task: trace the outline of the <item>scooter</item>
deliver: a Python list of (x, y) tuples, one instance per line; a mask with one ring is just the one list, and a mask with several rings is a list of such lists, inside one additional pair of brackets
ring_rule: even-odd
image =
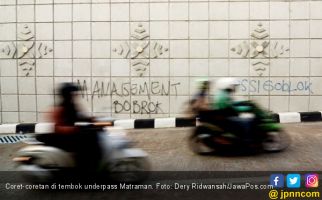
[[(95, 173), (99, 177), (106, 177), (113, 182), (138, 182), (143, 181), (147, 178), (149, 169), (150, 167), (147, 153), (141, 149), (133, 147), (132, 143), (126, 138), (126, 133), (121, 127), (104, 127), (98, 135), (99, 137), (99, 141), (102, 151), (102, 155)], [(49, 145), (36, 139), (39, 138), (43, 138), (44, 134), (48, 135), (48, 133), (37, 133), (34, 137), (26, 139), (25, 142), (30, 145), (19, 150), (13, 160), (17, 165), (17, 170), (22, 172), (27, 179), (36, 182), (46, 182), (56, 180), (59, 174), (68, 174), (71, 172), (76, 171), (77, 165), (75, 158), (75, 153), (67, 151), (55, 146)], [(98, 122), (98, 126), (105, 125)]]
[[(289, 135), (285, 132), (279, 124), (275, 122), (270, 114), (262, 110), (260, 112), (265, 112), (265, 118), (256, 121), (254, 113), (240, 113), (238, 116), (227, 119), (225, 113), (219, 110), (212, 110), (208, 111), (201, 111), (198, 115), (199, 119), (196, 127), (188, 138), (190, 149), (197, 154), (205, 155), (210, 154), (228, 154), (230, 155), (243, 154), (241, 155), (265, 152), (279, 152), (285, 150), (290, 145), (291, 139)], [(241, 133), (251, 134), (246, 143)], [(245, 130), (245, 123), (246, 126), (248, 130)], [(258, 107), (255, 108), (259, 111)]]

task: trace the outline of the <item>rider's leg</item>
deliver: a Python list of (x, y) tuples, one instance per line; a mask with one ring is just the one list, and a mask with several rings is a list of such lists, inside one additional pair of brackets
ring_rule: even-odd
[(252, 119), (243, 118), (235, 117), (230, 117), (229, 120), (231, 124), (230, 128), (228, 129), (239, 137), (240, 137), (242, 141), (248, 143), (252, 141), (253, 137), (253, 126), (254, 120)]

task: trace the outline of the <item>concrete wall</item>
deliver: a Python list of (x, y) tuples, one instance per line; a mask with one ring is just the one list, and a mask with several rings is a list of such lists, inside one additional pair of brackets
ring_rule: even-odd
[(1, 123), (43, 121), (49, 107), (60, 100), (54, 95), (54, 88), (59, 82), (70, 81), (78, 82), (83, 88), (82, 103), (87, 111), (97, 115), (110, 116), (122, 118), (140, 118), (178, 116), (182, 115), (184, 104), (195, 91), (194, 81), (200, 77), (208, 77), (212, 80), (226, 76), (236, 76), (241, 82), (240, 91), (236, 94), (238, 98), (253, 99), (274, 112), (295, 111), (311, 111), (322, 110), (322, 1), (303, 1), (226, 0), (129, 0), (0, 0), (0, 31)]

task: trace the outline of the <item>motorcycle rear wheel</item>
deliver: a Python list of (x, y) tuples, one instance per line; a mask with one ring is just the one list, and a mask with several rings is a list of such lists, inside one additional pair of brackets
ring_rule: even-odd
[(116, 162), (116, 163), (109, 167), (109, 176), (112, 180), (113, 181), (117, 182), (132, 183), (141, 182), (147, 179), (150, 169), (150, 164), (147, 158), (128, 158), (130, 159), (121, 160)]
[(290, 145), (291, 141), (291, 137), (283, 130), (276, 132), (270, 132), (266, 134), (268, 134), (268, 138), (263, 141), (262, 146), (263, 146), (263, 150), (267, 152), (279, 152), (285, 150)]

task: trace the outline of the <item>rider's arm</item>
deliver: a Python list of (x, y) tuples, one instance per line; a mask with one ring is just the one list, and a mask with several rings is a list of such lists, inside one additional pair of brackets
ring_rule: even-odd
[(72, 134), (77, 132), (78, 130), (78, 128), (74, 126), (68, 125), (65, 124), (63, 119), (64, 119), (65, 116), (63, 116), (63, 108), (59, 107), (56, 107), (52, 113), (52, 120), (55, 124), (55, 133), (62, 134)]
[(233, 106), (236, 111), (239, 112), (251, 112), (253, 108), (252, 108), (247, 101), (235, 101), (234, 103), (233, 101)]
[(233, 106), (236, 111), (239, 112), (250, 112), (252, 108), (249, 106)]
[(93, 117), (91, 117), (84, 114), (86, 113), (79, 112), (77, 118), (78, 116), (78, 121), (81, 122), (95, 122), (95, 118)]

